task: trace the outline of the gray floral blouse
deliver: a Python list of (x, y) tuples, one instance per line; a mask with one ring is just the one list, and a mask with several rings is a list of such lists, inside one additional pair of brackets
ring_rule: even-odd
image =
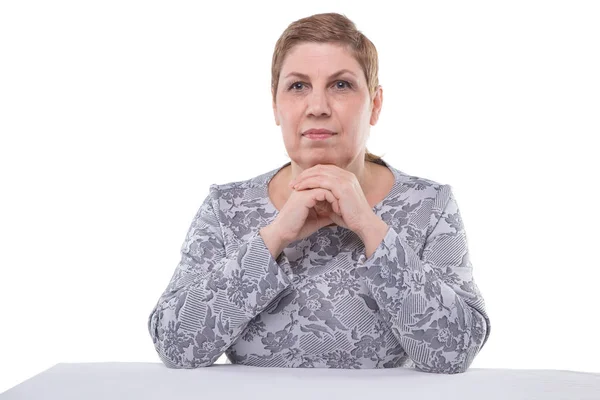
[(367, 260), (363, 242), (355, 232), (336, 225), (323, 227), (307, 238), (293, 242), (274, 260), (258, 231), (276, 218), (278, 211), (268, 197), (268, 183), (275, 174), (290, 163), (248, 180), (219, 185), (213, 184), (192, 221), (181, 249), (181, 258), (168, 285), (150, 314), (147, 326), (155, 348), (162, 362), (169, 368), (193, 368), (211, 366), (224, 352), (231, 363), (262, 367), (373, 368), (409, 367), (425, 372), (451, 374), (465, 372), (490, 336), (490, 324), (483, 298), (473, 278), (473, 267), (470, 261), (465, 230), (451, 186), (407, 174), (380, 160), (395, 175), (395, 183), (388, 196), (372, 209), (390, 228), (374, 253)]

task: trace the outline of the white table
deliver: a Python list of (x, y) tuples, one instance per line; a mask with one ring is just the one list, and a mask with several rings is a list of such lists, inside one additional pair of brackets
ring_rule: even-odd
[(561, 370), (485, 369), (471, 368), (464, 373), (451, 375), (423, 373), (410, 368), (372, 369), (286, 368), (267, 368), (230, 364), (215, 364), (211, 367), (192, 369), (170, 369), (160, 363), (103, 362), (99, 363), (60, 363), (0, 394), (0, 400), (27, 399), (69, 400), (124, 399), (164, 400), (205, 399), (233, 399), (240, 400), (253, 399), (270, 400), (357, 399), (366, 400), (389, 399), (453, 399), (468, 400), (483, 399), (488, 400), (549, 399), (600, 400), (600, 373), (591, 373)]

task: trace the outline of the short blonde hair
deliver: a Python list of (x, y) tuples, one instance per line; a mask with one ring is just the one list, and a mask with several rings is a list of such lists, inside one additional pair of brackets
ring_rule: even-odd
[[(291, 49), (296, 45), (303, 42), (334, 43), (344, 46), (349, 50), (363, 69), (371, 101), (372, 101), (379, 83), (378, 78), (378, 57), (376, 48), (372, 42), (356, 28), (355, 24), (344, 15), (337, 13), (321, 13), (300, 19), (291, 23), (280, 36), (276, 43), (272, 59), (271, 84), (272, 97), (275, 104), (279, 79), (284, 59)], [(366, 148), (365, 161), (377, 161), (382, 157), (372, 154)]]

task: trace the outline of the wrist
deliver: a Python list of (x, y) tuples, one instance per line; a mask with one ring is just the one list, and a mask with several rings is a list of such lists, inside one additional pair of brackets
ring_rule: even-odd
[(260, 229), (260, 234), (267, 247), (270, 251), (274, 259), (276, 259), (286, 246), (281, 234), (279, 232), (276, 225), (273, 223)]
[(387, 233), (390, 228), (390, 226), (378, 216), (374, 214), (374, 216), (369, 223), (365, 224), (363, 228), (357, 234), (361, 239), (364, 245), (365, 249), (365, 254), (366, 258), (370, 258), (387, 234)]
[(360, 237), (363, 242), (370, 237), (376, 232), (382, 229), (383, 224), (387, 225), (380, 217), (373, 213), (368, 219), (368, 220), (361, 225), (361, 228), (356, 231), (357, 235)]

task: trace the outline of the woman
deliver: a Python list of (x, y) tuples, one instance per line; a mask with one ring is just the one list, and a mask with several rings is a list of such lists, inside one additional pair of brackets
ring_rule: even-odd
[(293, 22), (277, 41), (272, 64), (273, 109), (276, 122), (280, 126), (291, 162), (259, 176), (243, 181), (210, 186), (210, 191), (193, 220), (181, 250), (182, 256), (169, 284), (149, 316), (148, 329), (159, 357), (168, 368), (191, 368), (211, 366), (224, 352), (232, 363), (268, 367), (378, 368), (413, 367), (420, 371), (452, 374), (466, 371), (490, 334), (490, 324), (482, 297), (472, 277), (465, 232), (451, 186), (403, 173), (366, 150), (370, 126), (377, 122), (383, 99), (377, 76), (377, 53), (373, 44), (344, 16), (327, 12)]

